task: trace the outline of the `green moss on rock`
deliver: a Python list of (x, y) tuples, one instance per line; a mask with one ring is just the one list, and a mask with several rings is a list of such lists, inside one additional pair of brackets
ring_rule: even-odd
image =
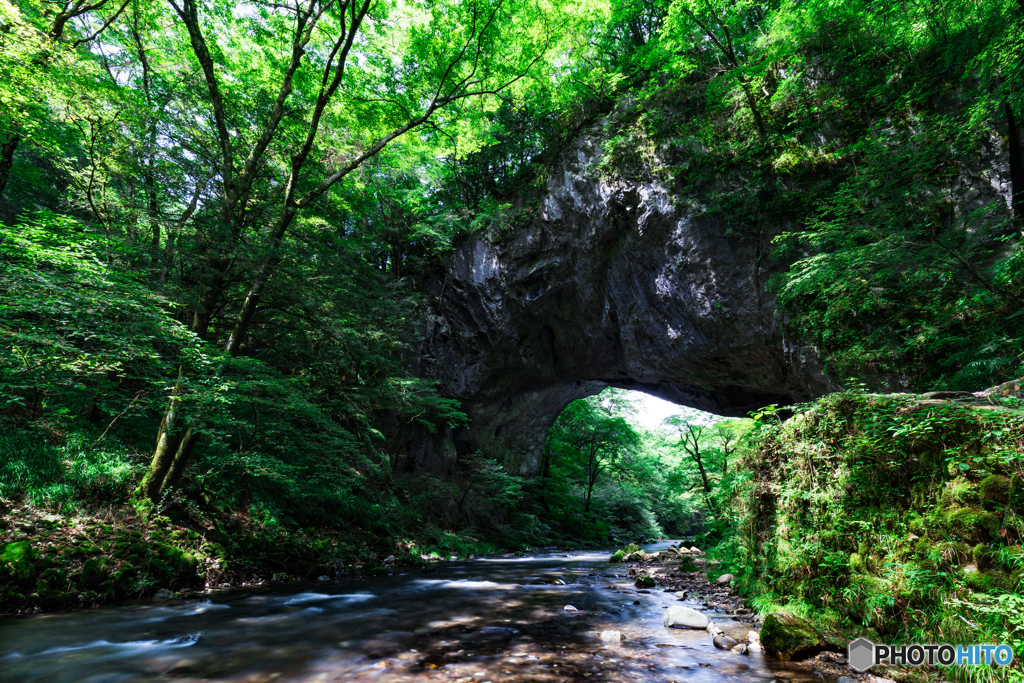
[(108, 575), (107, 565), (105, 558), (91, 558), (84, 563), (81, 573), (78, 578), (77, 583), (80, 588), (91, 589), (97, 589), (107, 579)]
[(983, 480), (978, 486), (979, 497), (982, 504), (986, 510), (990, 510), (1001, 509), (1007, 505), (1009, 501), (1009, 495), (1011, 482), (1009, 478), (1001, 475), (991, 475)]
[(995, 569), (987, 571), (975, 571), (967, 573), (966, 578), (968, 587), (975, 592), (987, 594), (1005, 592), (1012, 590), (1014, 580), (1012, 576), (1000, 570)]
[(7, 544), (0, 555), (0, 577), (4, 578), (17, 586), (26, 586), (31, 583), (35, 575), (34, 553), (29, 541), (20, 541)]
[(998, 536), (999, 516), (993, 513), (976, 507), (958, 509), (948, 514), (946, 518), (946, 525), (951, 534), (968, 543), (975, 543), (993, 540)]
[(774, 656), (784, 661), (804, 659), (826, 648), (827, 644), (822, 635), (807, 621), (787, 612), (775, 612), (766, 617), (760, 635), (760, 639), (765, 649)]
[(947, 482), (941, 492), (939, 499), (940, 504), (946, 508), (967, 507), (976, 505), (980, 502), (976, 485), (972, 482), (964, 478), (957, 478)]
[(972, 554), (974, 562), (980, 571), (986, 571), (994, 567), (997, 562), (996, 554), (991, 547), (984, 544), (979, 544), (973, 549)]

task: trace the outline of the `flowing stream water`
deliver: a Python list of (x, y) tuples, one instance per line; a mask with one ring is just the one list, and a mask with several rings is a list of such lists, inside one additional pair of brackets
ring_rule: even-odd
[[(674, 594), (657, 589), (639, 592), (621, 565), (608, 564), (609, 551), (562, 552), (518, 557), (493, 557), (449, 564), (430, 574), (400, 569), (392, 576), (341, 585), (226, 590), (201, 599), (143, 602), (79, 612), (0, 619), (0, 682), (115, 683), (142, 681), (225, 681), (250, 683), (344, 681), (383, 683), (449, 681), (485, 683), (595, 681), (808, 683), (811, 675), (755, 653), (744, 655), (716, 649), (708, 632), (663, 628), (662, 617), (667, 606), (681, 603), (700, 609), (700, 601), (680, 602)], [(730, 635), (743, 641), (751, 626), (708, 609), (704, 612)], [(600, 639), (604, 630), (619, 630), (627, 639), (615, 643)], [(650, 552), (664, 549), (666, 544), (646, 546)], [(550, 584), (559, 577), (566, 585)]]

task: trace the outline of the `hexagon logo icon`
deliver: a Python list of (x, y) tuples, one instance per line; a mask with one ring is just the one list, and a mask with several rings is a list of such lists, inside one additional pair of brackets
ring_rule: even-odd
[(848, 661), (851, 668), (860, 673), (867, 671), (874, 663), (874, 644), (864, 638), (859, 638), (848, 645)]

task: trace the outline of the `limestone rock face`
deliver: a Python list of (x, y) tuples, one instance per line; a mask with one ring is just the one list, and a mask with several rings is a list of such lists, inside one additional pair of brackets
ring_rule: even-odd
[(601, 137), (597, 132), (582, 135), (562, 155), (534, 212), (513, 226), (461, 244), (432, 288), (438, 313), (430, 317), (419, 368), (421, 375), (440, 380), (444, 394), (459, 399), (471, 420), (470, 426), (428, 446), (435, 456), (480, 449), (491, 457), (501, 457), (511, 472), (530, 475), (539, 471), (544, 438), (560, 411), (574, 400), (597, 393), (609, 386), (641, 390), (687, 406), (736, 417), (769, 404), (807, 400), (835, 388), (821, 371), (815, 351), (783, 335), (766, 284), (779, 267), (769, 257), (772, 226), (755, 235), (697, 213), (658, 184), (602, 178), (595, 168), (601, 155)]

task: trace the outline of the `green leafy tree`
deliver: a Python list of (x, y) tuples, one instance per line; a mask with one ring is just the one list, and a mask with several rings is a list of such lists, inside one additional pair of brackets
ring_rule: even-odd
[(560, 415), (549, 436), (552, 456), (569, 464), (577, 472), (584, 495), (584, 512), (589, 515), (594, 489), (602, 475), (608, 471), (623, 472), (631, 458), (636, 455), (639, 437), (625, 418), (612, 412), (612, 406), (603, 403), (599, 397), (572, 402)]
[[(529, 34), (528, 9), (506, 1), (462, 3), (448, 7), (437, 6), (391, 39), (403, 44), (403, 62), (395, 64), (384, 55), (394, 47), (384, 41), (385, 7), (371, 8), (370, 1), (301, 1), (285, 9), (265, 9), (248, 16), (214, 13), (185, 0), (169, 3), (192, 49), (181, 57), (198, 69), (208, 104), (205, 114), (210, 125), (197, 142), (206, 150), (217, 191), (211, 194), (200, 218), (208, 226), (192, 300), (192, 332), (203, 340), (221, 336), (225, 357), (235, 357), (242, 348), (267, 287), (287, 254), (286, 236), (300, 214), (395, 139), (432, 120), (442, 110), (470, 98), (494, 94), (523, 78), (541, 55), (543, 37)], [(178, 482), (203, 431), (186, 409), (184, 383), (175, 384), (158, 434), (152, 462), (140, 486), (140, 494), (155, 501)], [(359, 35), (369, 41), (358, 49), (378, 56), (358, 66), (349, 62)], [(229, 293), (239, 277), (247, 280), (240, 304), (230, 305)], [(255, 250), (246, 273), (235, 270), (239, 251)], [(216, 49), (207, 36), (237, 41), (233, 53)], [(272, 57), (266, 62), (238, 58), (258, 48)], [(504, 38), (518, 29), (516, 41)], [(394, 68), (376, 69), (374, 64), (388, 64)], [(265, 25), (271, 30), (243, 31)], [(254, 105), (258, 118), (248, 119)]]

